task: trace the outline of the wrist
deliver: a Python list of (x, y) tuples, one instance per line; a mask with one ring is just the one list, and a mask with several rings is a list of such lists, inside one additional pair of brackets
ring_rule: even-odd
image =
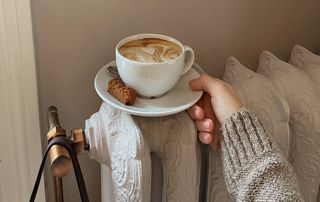
[(229, 117), (233, 117), (231, 116), (236, 113), (241, 109), (244, 107), (239, 103), (239, 104), (232, 105), (228, 106), (227, 107), (224, 111), (225, 111), (224, 116), (219, 120), (221, 125), (224, 125), (227, 120), (231, 118)]

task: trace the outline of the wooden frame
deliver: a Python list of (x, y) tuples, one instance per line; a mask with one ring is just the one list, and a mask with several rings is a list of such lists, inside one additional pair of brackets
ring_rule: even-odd
[[(30, 1), (16, 0), (0, 0), (0, 98), (0, 125), (1, 131), (0, 135), (1, 139), (0, 144), (0, 201), (26, 201), (29, 199), (42, 157), (41, 152), (41, 145), (38, 102), (36, 72), (34, 52), (30, 6)], [(45, 195), (43, 183), (40, 186), (36, 201), (45, 201)]]

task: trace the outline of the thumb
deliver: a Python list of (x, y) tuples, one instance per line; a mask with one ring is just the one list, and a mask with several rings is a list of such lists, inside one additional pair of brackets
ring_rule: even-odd
[(194, 91), (198, 91), (203, 90), (201, 81), (200, 79), (201, 77), (198, 78), (190, 81), (189, 84), (190, 88)]
[(215, 79), (211, 77), (206, 74), (203, 74), (198, 78), (190, 81), (189, 84), (190, 88), (195, 91), (199, 91), (202, 90), (206, 92), (212, 96), (212, 93), (215, 85), (218, 81)]

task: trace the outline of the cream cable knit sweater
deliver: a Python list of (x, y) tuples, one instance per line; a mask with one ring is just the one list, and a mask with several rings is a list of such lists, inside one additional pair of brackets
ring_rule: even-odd
[(241, 108), (230, 117), (223, 125), (222, 130), (221, 146), (224, 159), (224, 172), (227, 188), (236, 201), (303, 201), (299, 191), (298, 183), (293, 170), (288, 162), (284, 158), (274, 142), (268, 135), (255, 115), (246, 108)]

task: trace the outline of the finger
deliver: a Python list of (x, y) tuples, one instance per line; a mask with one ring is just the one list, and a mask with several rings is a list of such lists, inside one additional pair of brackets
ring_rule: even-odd
[(205, 74), (203, 75), (202, 75), (198, 78), (190, 81), (189, 84), (191, 89), (195, 91), (203, 90), (208, 93), (212, 96), (215, 89), (219, 87), (223, 84), (220, 80), (209, 76)]
[(212, 137), (210, 133), (202, 132), (200, 132), (198, 136), (199, 136), (199, 139), (202, 143), (207, 144), (211, 144), (212, 140)]
[(205, 119), (203, 120), (198, 121), (194, 122), (196, 123), (197, 130), (203, 132), (207, 132), (209, 133), (213, 131), (213, 121), (210, 119)]
[(203, 109), (199, 106), (197, 105), (193, 105), (191, 108), (187, 109), (187, 111), (191, 117), (192, 119), (199, 120), (203, 120), (204, 118), (204, 114), (205, 114)]

